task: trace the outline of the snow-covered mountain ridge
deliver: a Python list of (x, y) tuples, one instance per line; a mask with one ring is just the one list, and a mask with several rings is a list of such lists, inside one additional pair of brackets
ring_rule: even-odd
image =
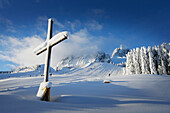
[[(135, 64), (136, 60), (137, 60), (135, 56), (133, 55), (136, 55), (136, 51), (139, 49), (134, 49), (130, 51), (129, 49), (123, 49), (121, 45), (120, 48), (116, 48), (113, 52), (111, 58), (110, 55), (102, 51), (99, 51), (91, 53), (87, 53), (83, 54), (75, 55), (68, 56), (64, 58), (60, 61), (58, 63), (54, 69), (50, 67), (50, 72), (52, 73), (56, 73), (56, 71), (61, 70), (64, 72), (69, 72), (70, 70), (83, 68), (87, 67), (92, 64), (101, 62), (102, 63), (108, 63), (112, 65), (118, 65), (116, 66), (126, 67), (126, 74), (127, 74), (132, 71), (132, 73), (130, 74), (142, 74), (141, 72), (137, 72), (133, 71), (133, 70), (137, 68), (137, 64)], [(159, 67), (161, 67), (165, 64), (168, 66), (168, 62), (170, 62), (170, 43), (164, 43), (159, 47), (160, 46), (155, 46), (156, 50), (155, 51), (152, 47), (151, 49), (152, 55), (154, 58), (155, 59), (159, 57), (159, 58), (163, 60), (163, 59), (166, 60), (166, 64), (165, 62), (161, 61), (162, 63)], [(32, 72), (37, 72), (43, 74), (44, 69), (44, 65), (35, 65), (37, 66), (27, 67), (29, 66), (24, 67), (20, 67), (12, 71), (12, 72), (10, 70), (10, 73), (17, 73)], [(151, 55), (148, 51), (147, 49), (145, 53), (143, 49), (143, 52), (142, 54), (146, 56), (145, 59), (148, 59), (145, 64), (148, 66), (144, 66), (149, 68), (149, 64), (148, 65), (147, 62), (149, 63), (149, 59), (149, 55)], [(161, 58), (159, 54), (158, 56), (157, 49), (160, 48), (162, 56)], [(126, 57), (125, 57), (128, 52), (128, 65), (126, 65)], [(143, 73), (145, 74), (150, 74), (150, 71), (153, 75), (154, 74), (151, 69), (153, 68), (150, 68), (148, 73)], [(153, 63), (150, 63), (150, 64), (159, 63), (159, 61), (157, 60), (153, 60)], [(142, 66), (140, 58), (139, 61), (139, 65), (141, 69), (140, 70), (142, 69)], [(132, 61), (130, 65), (129, 63), (129, 59), (130, 57)], [(130, 69), (129, 66), (133, 67), (130, 72), (129, 69)], [(166, 70), (169, 74), (169, 68), (168, 68)], [(142, 58), (140, 54), (137, 56), (141, 58)], [(143, 72), (146, 72), (148, 71), (144, 71), (144, 69), (143, 68)], [(158, 73), (154, 73), (156, 74), (160, 74), (160, 72)], [(146, 47), (141, 47), (144, 49)], [(166, 55), (163, 53), (167, 53)], [(158, 65), (157, 67), (155, 68), (158, 68)], [(133, 56), (134, 58), (131, 57)], [(150, 60), (152, 60), (151, 58)], [(143, 60), (144, 62), (144, 59)], [(64, 70), (66, 71), (63, 71)]]
[(120, 48), (117, 48), (113, 51), (112, 56), (111, 58), (110, 55), (105, 53), (106, 52), (101, 51), (97, 51), (96, 53), (91, 54), (75, 55), (69, 56), (63, 59), (57, 64), (56, 69), (56, 70), (60, 70), (65, 67), (70, 69), (75, 68), (82, 68), (87, 66), (91, 64), (91, 63), (100, 62), (110, 63), (114, 65), (118, 65), (125, 66), (126, 59), (126, 55), (129, 51), (129, 49), (123, 49), (121, 45)]
[(81, 68), (86, 67), (92, 63), (97, 62), (103, 62), (110, 63), (111, 59), (110, 61), (110, 57), (109, 54), (107, 54), (102, 51), (98, 51), (98, 52), (91, 54), (75, 55), (69, 56), (63, 59), (57, 64), (56, 69), (56, 70), (60, 70), (64, 67), (66, 67), (70, 69), (73, 68)]
[(130, 50), (127, 48), (123, 48), (121, 44), (120, 47), (121, 48), (118, 48), (114, 49), (114, 50), (111, 57), (111, 63), (115, 65), (125, 67), (126, 65), (126, 55)]
[(116, 57), (126, 57), (126, 54), (131, 50), (127, 49), (123, 49), (122, 45), (120, 45), (120, 48), (116, 48), (113, 52), (111, 58)]
[[(36, 72), (34, 71), (41, 73), (43, 73), (44, 69), (44, 64), (39, 65), (31, 66), (19, 67), (17, 68), (12, 70), (11, 73), (19, 73), (32, 72)], [(51, 66), (50, 69), (50, 73), (54, 73), (55, 71)]]
[(44, 70), (42, 68), (44, 67), (40, 65), (35, 65), (37, 66), (29, 66), (23, 67), (19, 67), (13, 70), (12, 73), (19, 73), (32, 71), (39, 70)]

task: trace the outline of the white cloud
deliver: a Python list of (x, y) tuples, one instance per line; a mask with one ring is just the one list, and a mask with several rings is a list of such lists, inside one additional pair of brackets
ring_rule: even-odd
[[(48, 20), (49, 18), (46, 16), (39, 16), (37, 19), (37, 23), (39, 24), (36, 24), (40, 27), (45, 26), (47, 26)], [(55, 25), (59, 27), (64, 28), (64, 25), (55, 18), (51, 18), (53, 19), (54, 26)]]
[(14, 33), (17, 32), (16, 29), (15, 29), (13, 24), (12, 21), (11, 21), (8, 19), (6, 19), (6, 25), (7, 31)]
[[(20, 39), (13, 37), (4, 37), (5, 40), (0, 39), (0, 43), (5, 42), (6, 48), (6, 50), (2, 52), (1, 50), (0, 55), (0, 59), (10, 61), (21, 66), (30, 66), (38, 64), (43, 64), (45, 59), (45, 53), (43, 53), (38, 56), (37, 56), (33, 54), (33, 50), (40, 44), (44, 42), (44, 40), (38, 36), (34, 36), (30, 37), (25, 37), (21, 39)], [(79, 54), (90, 53), (95, 51), (98, 50), (98, 46), (90, 40), (94, 37), (90, 35), (86, 29), (83, 29), (73, 34), (70, 34), (70, 39), (59, 44), (54, 47), (53, 46), (52, 55), (51, 64), (54, 68), (55, 67), (58, 61), (67, 56), (75, 54)]]
[[(66, 20), (67, 21), (63, 21), (63, 23), (58, 20), (59, 19), (53, 18), (52, 17), (53, 21), (53, 28), (55, 31), (55, 33), (64, 29), (65, 31), (65, 29), (75, 32), (83, 28), (84, 28), (95, 31), (96, 30), (101, 30), (103, 29), (103, 25), (97, 21), (93, 19), (91, 19), (85, 22), (81, 22), (81, 21), (76, 19), (72, 21)], [(47, 36), (45, 35), (46, 33), (47, 29), (46, 28), (48, 21), (49, 18), (46, 16), (39, 16), (37, 19), (37, 21), (36, 28), (44, 34), (44, 35), (40, 35), (42, 36)]]
[(55, 26), (56, 25), (59, 27), (64, 28), (64, 25), (58, 21), (58, 20), (54, 18), (53, 21)]
[(100, 30), (104, 27), (95, 20), (92, 20), (90, 21), (86, 24), (87, 28), (91, 29), (92, 30)]
[(5, 25), (7, 31), (14, 33), (17, 32), (16, 29), (15, 29), (12, 21), (6, 18), (0, 17), (0, 24), (1, 22), (4, 26)]
[(98, 50), (98, 46), (97, 44), (92, 42), (91, 39), (92, 41), (93, 36), (90, 35), (86, 29), (81, 29), (81, 30), (73, 34), (70, 34), (69, 37), (70, 37), (69, 40), (65, 41), (60, 44), (59, 44), (54, 47), (53, 46), (52, 55), (52, 66), (54, 67), (56, 66), (58, 61), (67, 56), (71, 55), (88, 54), (96, 52)]
[[(50, 19), (46, 16), (39, 16), (37, 19), (37, 24), (35, 26), (41, 33), (42, 35), (41, 36), (45, 37), (46, 35), (47, 27), (45, 26), (48, 26), (48, 19)], [(56, 29), (64, 28), (65, 26), (55, 18), (51, 18), (53, 19), (53, 25), (54, 23), (53, 27), (55, 24), (55, 27), (59, 27)]]
[[(0, 39), (0, 42), (1, 46), (7, 46), (8, 44), (8, 42), (6, 40)], [(0, 35), (0, 38), (4, 38), (4, 36), (2, 35)], [(0, 52), (1, 52), (1, 51), (0, 50)]]
[(0, 53), (0, 59), (10, 61), (16, 64), (19, 64), (21, 66), (29, 66), (37, 64), (41, 64), (44, 58), (44, 55), (43, 55), (39, 57), (37, 57), (37, 56), (33, 54), (33, 50), (34, 50), (36, 46), (43, 42), (43, 40), (38, 36), (34, 36), (30, 37), (26, 37), (22, 39), (20, 39), (12, 37), (6, 37), (5, 41), (7, 41), (5, 42), (9, 44), (6, 46), (6, 50)]
[(48, 18), (45, 16), (40, 16), (37, 18), (37, 22), (35, 26), (37, 29), (37, 30), (41, 32), (43, 34), (40, 36), (46, 36), (46, 29), (47, 31), (46, 27), (48, 22)]
[(17, 32), (13, 26), (7, 26), (7, 31), (14, 33), (16, 33)]
[(12, 69), (16, 69), (17, 67), (17, 66), (12, 64), (8, 64), (6, 65)]
[(70, 22), (72, 21), (67, 21), (65, 24), (65, 26), (70, 27), (72, 31), (75, 31), (77, 27), (78, 29), (81, 25), (81, 22), (78, 20), (73, 20), (75, 21)]

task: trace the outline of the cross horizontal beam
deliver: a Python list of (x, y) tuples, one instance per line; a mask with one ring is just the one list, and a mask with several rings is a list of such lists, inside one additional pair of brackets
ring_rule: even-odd
[(68, 39), (68, 32), (66, 31), (62, 32), (61, 32), (52, 37), (50, 40), (47, 40), (39, 46), (34, 50), (34, 54), (38, 55), (47, 50), (47, 45), (49, 44), (50, 47), (52, 47), (57, 44), (61, 42), (66, 39)]

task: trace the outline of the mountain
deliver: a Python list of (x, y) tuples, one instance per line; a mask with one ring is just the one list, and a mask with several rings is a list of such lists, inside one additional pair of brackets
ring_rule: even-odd
[(113, 52), (112, 57), (109, 56), (111, 55), (104, 53), (106, 52), (101, 51), (97, 51), (96, 53), (91, 54), (75, 55), (69, 56), (65, 58), (60, 61), (59, 62), (56, 67), (55, 69), (57, 70), (61, 70), (65, 72), (66, 72), (73, 69), (78, 68), (82, 68), (86, 67), (95, 62), (99, 62), (112, 63), (112, 64), (125, 67), (126, 57), (126, 55), (129, 51), (129, 49), (123, 49), (121, 45), (120, 48), (116, 48)]
[(19, 67), (15, 69), (13, 69), (12, 73), (17, 73), (28, 72), (38, 70), (43, 70), (41, 68), (43, 67), (41, 65), (37, 65), (35, 66), (31, 66)]
[(111, 63), (115, 65), (125, 67), (126, 59), (126, 54), (131, 50), (127, 49), (125, 49), (121, 46), (123, 45), (120, 45), (120, 48), (118, 48), (114, 49), (114, 50), (111, 57)]
[(111, 58), (116, 57), (126, 57), (126, 54), (131, 50), (127, 49), (123, 49), (122, 45), (120, 45), (120, 48), (116, 48), (113, 52)]
[(110, 57), (108, 53), (107, 55), (106, 53), (102, 51), (98, 51), (98, 52), (91, 54), (75, 55), (69, 56), (63, 59), (57, 64), (56, 69), (56, 70), (60, 70), (64, 68), (65, 67), (70, 69), (77, 68), (82, 68), (87, 66), (91, 64), (91, 63), (98, 62), (105, 62), (110, 63), (111, 59), (110, 61)]
[[(43, 72), (44, 70), (44, 64), (40, 64), (42, 65), (31, 66), (19, 67), (13, 70), (12, 73), (18, 73), (31, 72), (35, 71), (39, 72)], [(50, 66), (50, 72), (52, 73), (56, 71), (51, 67)]]

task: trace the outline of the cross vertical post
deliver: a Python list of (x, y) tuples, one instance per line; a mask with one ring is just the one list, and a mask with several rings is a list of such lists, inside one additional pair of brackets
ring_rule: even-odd
[(51, 84), (53, 83), (49, 82), (49, 74), (50, 62), (52, 47), (67, 39), (68, 39), (68, 34), (67, 36), (68, 32), (67, 31), (61, 32), (52, 37), (52, 27), (53, 23), (52, 19), (48, 19), (48, 26), (47, 37), (46, 41), (37, 47), (34, 51), (35, 54), (38, 55), (42, 53), (47, 50), (46, 55), (45, 61), (44, 72), (44, 80), (40, 85), (39, 89), (37, 93), (37, 97), (40, 97), (40, 100), (49, 101), (50, 99), (50, 94)]
[(53, 23), (52, 19), (48, 19), (48, 27), (47, 38), (46, 42), (47, 40), (47, 49), (45, 62), (44, 73), (44, 82), (48, 82), (49, 70), (50, 64), (51, 50), (52, 47), (49, 45), (49, 41), (52, 37), (52, 27)]

